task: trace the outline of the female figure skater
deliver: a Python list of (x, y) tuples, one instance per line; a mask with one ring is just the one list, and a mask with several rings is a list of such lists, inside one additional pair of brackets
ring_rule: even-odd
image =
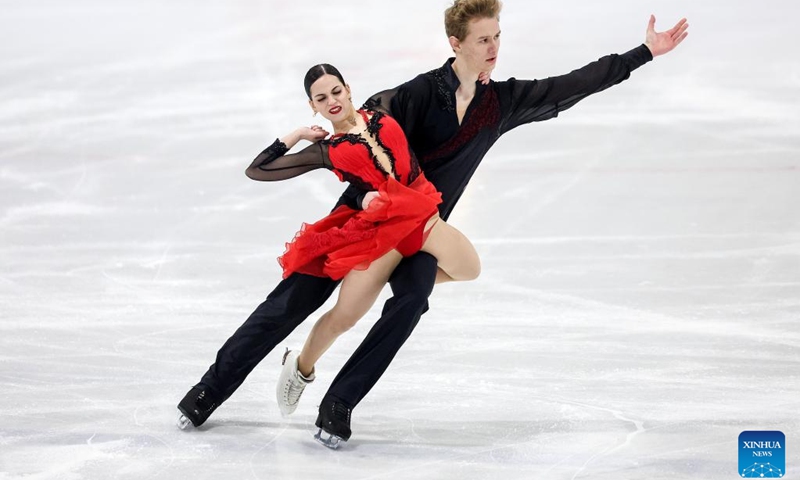
[[(333, 123), (334, 136), (326, 140), (329, 133), (320, 126), (300, 128), (276, 141), (259, 155), (245, 171), (254, 180), (271, 181), (287, 179), (318, 168), (329, 168), (341, 179), (369, 192), (363, 200), (364, 210), (355, 210), (343, 204), (323, 219), (311, 225), (304, 224), (279, 260), (285, 278), (294, 272), (343, 280), (336, 305), (316, 322), (299, 355), (287, 350), (276, 392), (280, 410), (285, 416), (293, 412), (306, 385), (314, 380), (314, 365), (340, 334), (351, 328), (371, 307), (400, 260), (421, 250), (432, 254), (438, 261), (437, 282), (472, 280), (480, 274), (480, 261), (472, 244), (462, 233), (439, 218), (437, 205), (441, 202), (441, 195), (424, 176), (399, 124), (384, 111), (358, 110), (352, 105), (350, 89), (337, 69), (325, 63), (310, 68), (304, 82), (311, 109)], [(286, 154), (300, 139), (317, 142), (295, 154)]]

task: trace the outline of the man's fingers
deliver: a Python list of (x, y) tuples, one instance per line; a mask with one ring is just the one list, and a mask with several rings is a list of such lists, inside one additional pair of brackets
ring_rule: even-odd
[(681, 27), (681, 28), (671, 35), (672, 39), (677, 42), (677, 39), (683, 37), (686, 32), (690, 24), (686, 23)]
[(679, 31), (687, 22), (687, 18), (683, 18), (671, 29), (666, 32), (672, 35)]
[(675, 46), (679, 45), (688, 35), (688, 32), (684, 32), (675, 42)]
[(656, 20), (654, 15), (652, 14), (651, 14), (648, 26), (648, 30), (654, 30)]

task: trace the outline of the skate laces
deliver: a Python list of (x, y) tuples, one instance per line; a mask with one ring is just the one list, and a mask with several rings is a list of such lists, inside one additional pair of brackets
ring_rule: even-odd
[(216, 403), (212, 398), (207, 397), (207, 392), (208, 391), (204, 390), (197, 396), (195, 404), (202, 411), (209, 411), (215, 407)]
[(297, 404), (306, 386), (313, 381), (314, 375), (313, 370), (309, 378), (305, 378), (300, 372), (296, 364), (295, 364), (293, 373), (289, 377), (289, 381), (286, 386), (285, 393), (288, 405), (293, 405)]
[(290, 377), (290, 381), (287, 385), (286, 395), (287, 401), (290, 405), (294, 405), (298, 403), (307, 383), (302, 381), (299, 376), (299, 371), (297, 376), (293, 375)]
[(350, 421), (351, 410), (343, 404), (336, 402), (332, 402), (332, 410), (333, 416), (339, 420), (344, 421), (349, 425)]

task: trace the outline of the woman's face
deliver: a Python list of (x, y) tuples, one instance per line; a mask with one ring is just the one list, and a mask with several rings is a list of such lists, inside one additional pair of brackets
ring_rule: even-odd
[(350, 91), (348, 86), (344, 85), (336, 76), (330, 74), (326, 74), (314, 82), (310, 88), (311, 97), (309, 102), (314, 111), (318, 112), (325, 118), (333, 123), (339, 122), (351, 116), (352, 104), (350, 100)]

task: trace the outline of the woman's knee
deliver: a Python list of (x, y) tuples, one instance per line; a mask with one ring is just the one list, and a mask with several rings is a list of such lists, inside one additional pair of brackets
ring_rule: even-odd
[(450, 275), (455, 279), (461, 281), (469, 281), (477, 279), (481, 272), (481, 263), (480, 258), (474, 246), (466, 237), (462, 237), (464, 241), (461, 258), (459, 259), (457, 268), (454, 269), (454, 275)]
[(337, 335), (340, 335), (346, 332), (355, 326), (362, 316), (349, 312), (343, 312), (334, 310), (330, 312), (325, 320), (328, 329)]
[(476, 254), (473, 259), (467, 262), (466, 263), (463, 274), (465, 278), (463, 280), (468, 281), (474, 280), (478, 278), (481, 272), (481, 264), (480, 259)]

